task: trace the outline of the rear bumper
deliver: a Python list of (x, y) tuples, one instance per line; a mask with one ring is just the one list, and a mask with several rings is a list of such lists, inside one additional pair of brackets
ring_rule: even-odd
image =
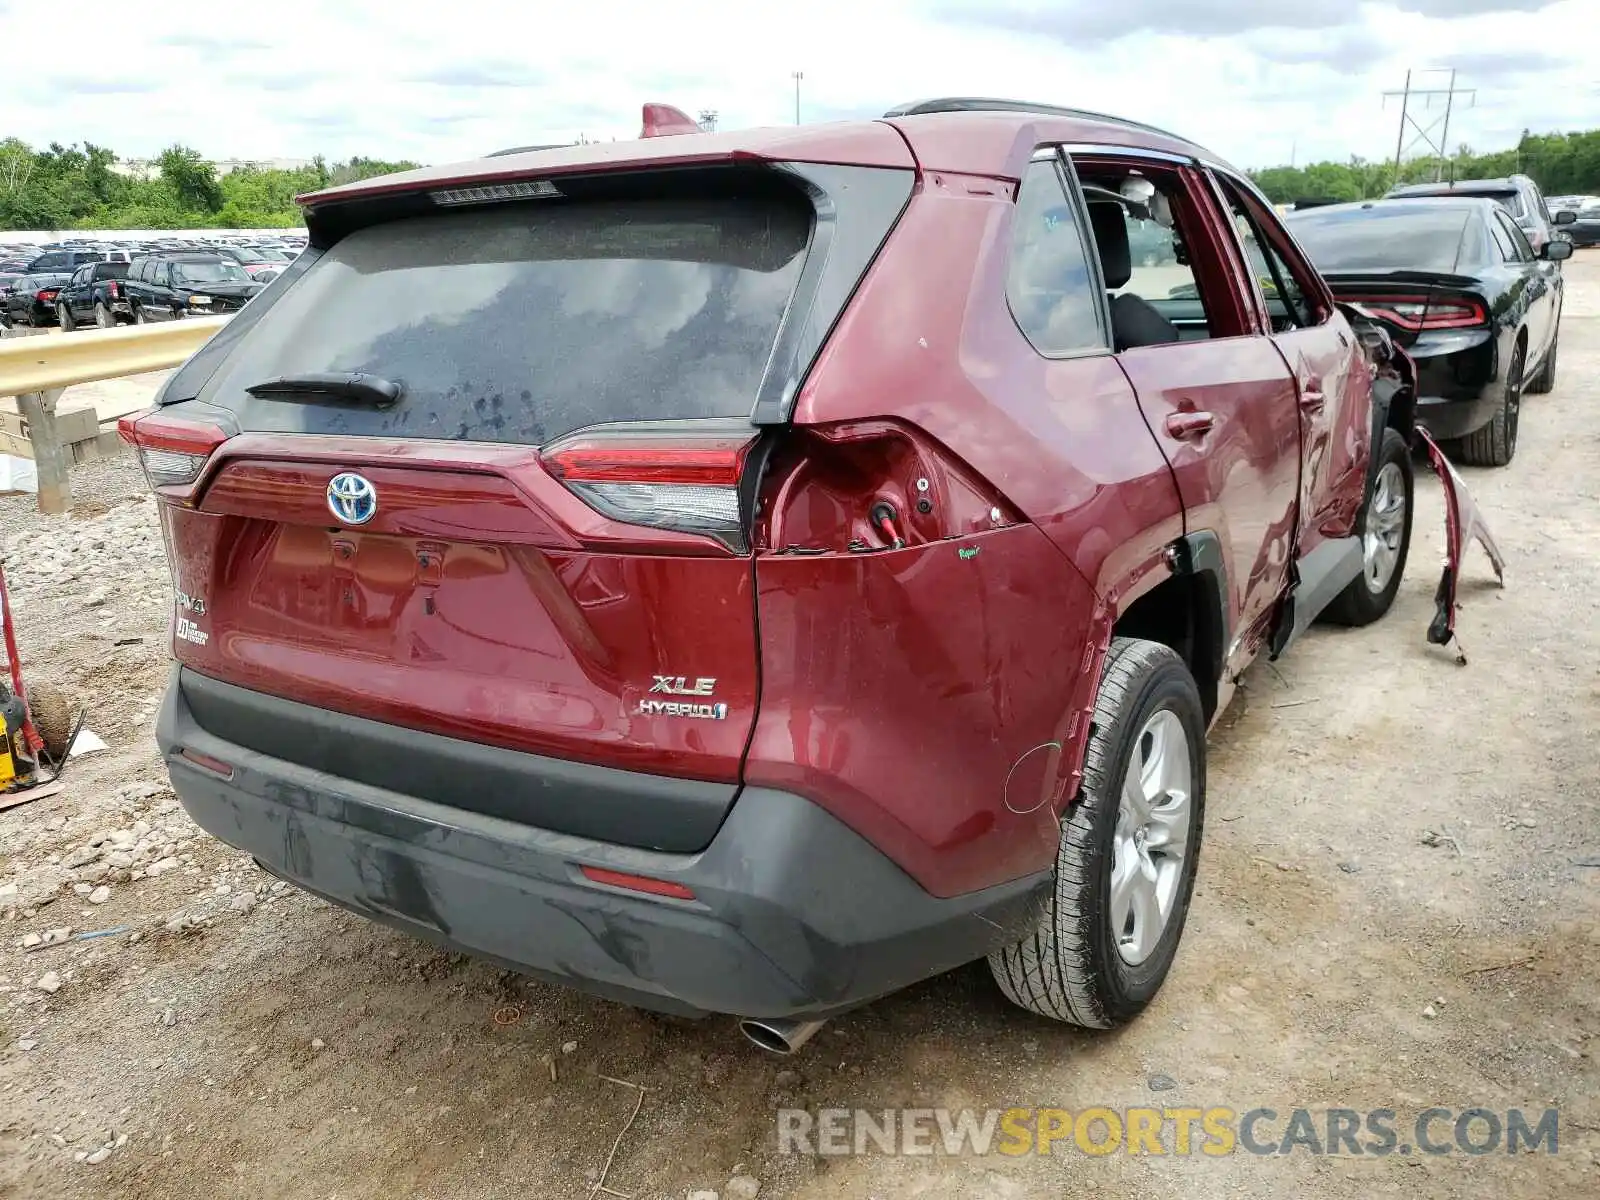
[(1458, 439), (1490, 423), (1503, 401), (1495, 343), (1486, 333), (1440, 331), (1423, 335), (1410, 351), (1417, 370), (1418, 400), (1415, 417), (1436, 440)]
[[(1024, 932), (1051, 882), (1048, 872), (954, 899), (932, 897), (861, 837), (803, 797), (767, 789), (745, 789), (708, 847), (691, 855), (642, 850), (545, 830), (355, 782), (249, 749), (200, 727), (183, 693), (187, 672), (176, 666), (160, 712), (157, 736), (177, 793), (192, 817), (211, 834), (257, 858), (268, 870), (352, 911), (427, 939), (543, 979), (641, 1007), (690, 1015), (717, 1013), (759, 1017), (829, 1016), (979, 957)], [(583, 864), (678, 883), (694, 891), (694, 900), (657, 898), (592, 882), (578, 870)], [(182, 747), (232, 765), (227, 779), (177, 754)], [(287, 702), (208, 681), (268, 710)]]

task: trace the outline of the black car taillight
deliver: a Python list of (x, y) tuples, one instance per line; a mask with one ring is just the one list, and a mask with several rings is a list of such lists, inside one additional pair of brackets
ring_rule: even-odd
[(36, 292), (36, 300), (41, 303), (47, 303), (52, 302), (58, 297), (58, 291), (53, 289), (46, 289)]
[(1347, 302), (1358, 305), (1379, 319), (1409, 331), (1467, 328), (1483, 325), (1487, 322), (1487, 313), (1482, 301), (1471, 296), (1386, 295), (1351, 295), (1340, 297)]

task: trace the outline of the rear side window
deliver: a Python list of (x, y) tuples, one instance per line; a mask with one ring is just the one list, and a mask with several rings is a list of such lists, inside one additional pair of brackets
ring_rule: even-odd
[(1517, 262), (1519, 257), (1515, 243), (1505, 226), (1504, 219), (1498, 214), (1493, 214), (1494, 219), (1490, 219), (1487, 223), (1491, 237), (1502, 260), (1508, 262)]
[(1516, 251), (1515, 258), (1521, 261), (1533, 261), (1536, 257), (1530, 243), (1520, 227), (1517, 223), (1509, 219), (1502, 213), (1495, 213), (1506, 236), (1512, 243)]
[[(335, 244), (259, 321), (198, 397), (235, 411), (246, 430), (341, 433), (542, 444), (570, 431), (604, 422), (750, 416), (803, 262), (814, 215), (803, 195), (770, 190), (740, 197), (662, 198), (511, 205), (403, 219), (356, 231)], [(244, 389), (269, 379), (328, 372), (368, 372), (402, 385), (401, 400), (388, 411), (251, 396)]]
[(1109, 348), (1083, 230), (1076, 211), (1069, 200), (1060, 166), (1053, 160), (1031, 162), (1020, 187), (1014, 215), (1006, 297), (1018, 326), (1041, 355), (1056, 357)]

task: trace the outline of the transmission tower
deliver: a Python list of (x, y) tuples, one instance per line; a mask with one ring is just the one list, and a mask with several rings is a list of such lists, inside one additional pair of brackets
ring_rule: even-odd
[[(1402, 161), (1406, 153), (1419, 143), (1424, 143), (1435, 157), (1435, 182), (1441, 179), (1448, 154), (1449, 127), (1455, 96), (1467, 97), (1469, 105), (1475, 104), (1475, 89), (1459, 89), (1455, 86), (1457, 74), (1456, 68), (1437, 68), (1419, 72), (1408, 70), (1404, 89), (1383, 92), (1385, 106), (1390, 98), (1400, 97), (1402, 102), (1394, 165), (1396, 182), (1398, 183)], [(1444, 100), (1444, 113), (1424, 126), (1411, 116), (1412, 101), (1421, 96), (1425, 101), (1424, 107), (1431, 108), (1434, 98), (1443, 96)], [(1442, 88), (1419, 89), (1411, 87), (1413, 74), (1440, 74), (1449, 73), (1449, 86)], [(1436, 142), (1433, 135), (1436, 129), (1441, 131)], [(1413, 133), (1407, 141), (1408, 127)]]

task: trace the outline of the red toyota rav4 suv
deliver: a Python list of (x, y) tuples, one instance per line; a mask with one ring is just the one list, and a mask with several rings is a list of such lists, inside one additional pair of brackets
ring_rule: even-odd
[[(523, 153), (361, 182), (304, 198), (311, 247), (167, 383), (154, 410), (124, 424), (158, 495), (176, 588), (175, 666), (158, 729), (175, 788), (197, 822), (288, 880), (362, 914), (547, 979), (662, 1011), (736, 1014), (764, 1045), (793, 1049), (827, 1016), (986, 954), (1006, 994), (1037, 1013), (1105, 1028), (1146, 1006), (1174, 961), (1204, 825), (1204, 735), (1254, 656), (1282, 648), (1322, 611), (1355, 625), (1382, 615), (1401, 581), (1412, 518), (1405, 358), (1369, 350), (1248, 179), (1198, 147), (1155, 129), (1072, 110), (962, 99), (909, 106), (874, 122), (678, 136)], [(1133, 263), (1129, 228), (1171, 243)]]

